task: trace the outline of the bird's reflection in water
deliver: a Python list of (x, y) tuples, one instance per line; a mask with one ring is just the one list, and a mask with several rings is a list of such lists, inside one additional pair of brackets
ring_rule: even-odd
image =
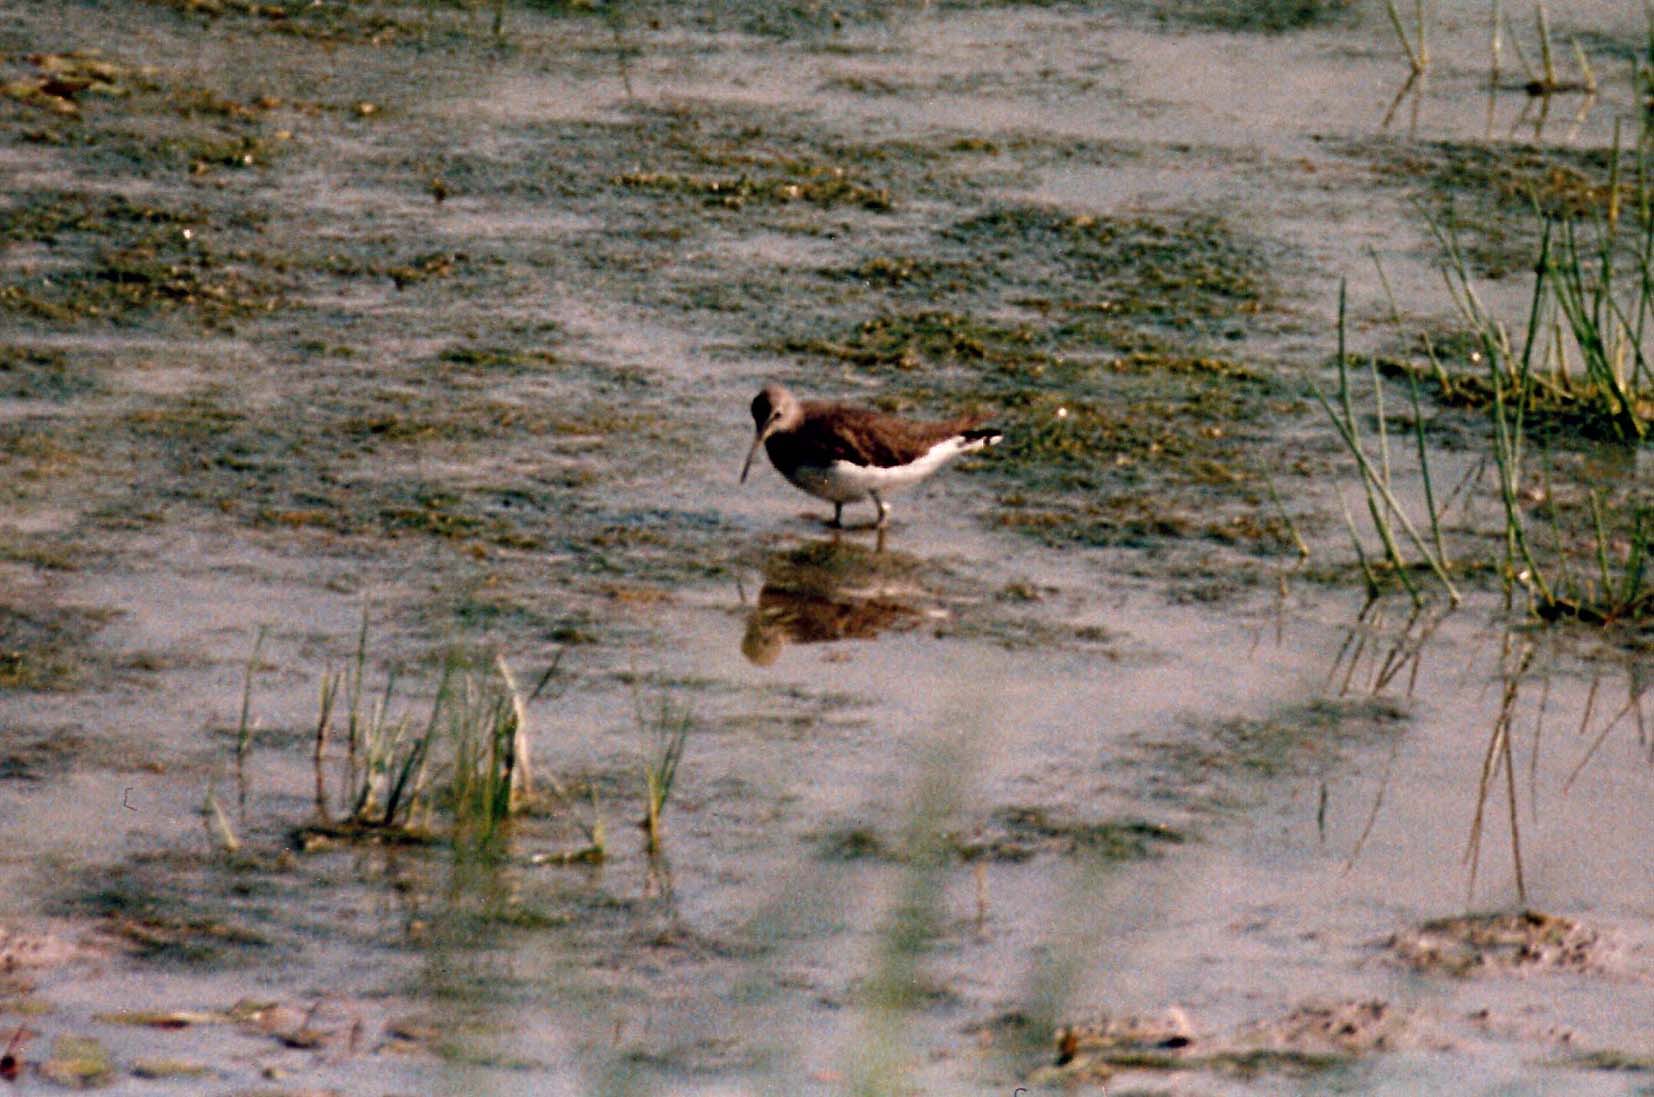
[(756, 665), (773, 665), (786, 645), (872, 639), (886, 631), (907, 631), (943, 614), (937, 597), (922, 585), (923, 562), (900, 553), (874, 549), (838, 538), (812, 542), (768, 556), (763, 567), (764, 581), (741, 643), (743, 654)]

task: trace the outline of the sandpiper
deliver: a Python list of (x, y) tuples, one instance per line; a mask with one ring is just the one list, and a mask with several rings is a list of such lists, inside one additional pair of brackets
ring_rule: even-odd
[(970, 416), (944, 421), (915, 421), (841, 403), (799, 400), (779, 384), (768, 384), (751, 403), (757, 433), (740, 475), (743, 484), (761, 444), (778, 472), (801, 490), (835, 504), (832, 526), (841, 527), (844, 504), (866, 497), (877, 507), (876, 528), (884, 528), (890, 511), (882, 495), (916, 484), (958, 456), (998, 443), (1004, 437), (998, 429), (979, 427), (979, 420)]

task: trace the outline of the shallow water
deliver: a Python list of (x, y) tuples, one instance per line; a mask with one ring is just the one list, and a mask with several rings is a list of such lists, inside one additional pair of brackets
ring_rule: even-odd
[[(622, 11), (620, 21), (510, 7), (501, 43), (481, 17), (442, 7), (296, 10), (283, 18), (81, 3), (73, 24), (24, 8), (0, 39), (7, 81), (33, 78), (31, 56), (83, 48), (148, 70), (66, 120), (4, 98), (8, 297), (0, 394), (9, 482), (0, 501), (0, 655), (17, 654), (15, 686), (0, 694), (0, 819), (8, 926), (77, 944), (74, 960), (4, 973), (0, 1022), (27, 1025), (36, 1067), (59, 1034), (94, 1033), (112, 1055), (116, 1092), (152, 1092), (136, 1061), (183, 1057), (209, 1070), (168, 1090), (211, 1093), (273, 1079), (338, 1092), (995, 1092), (1051, 1085), (1058, 1025), (1180, 1010), (1205, 1050), (1313, 1002), (1380, 1001), (1408, 1019), (1400, 1038), (1320, 1072), (1185, 1067), (1066, 1082), (1215, 1092), (1635, 1092), (1647, 1082), (1654, 986), (1649, 747), (1639, 647), (1523, 623), (1483, 584), (1456, 613), (1411, 621), (1399, 595), (1364, 611), (1337, 500), (1361, 509), (1304, 379), (1329, 387), (1338, 279), (1349, 279), (1354, 345), (1393, 344), (1375, 250), (1410, 326), (1450, 316), (1421, 203), (1443, 147), (1600, 150), (1636, 107), (1623, 60), (1643, 47), (1643, 19), (1622, 4), (1573, 5), (1552, 31), (1580, 35), (1604, 83), (1595, 102), (1557, 96), (1542, 124), (1519, 88), (1489, 93), (1482, 5), (1435, 5), (1429, 78), (1384, 121), (1408, 70), (1380, 6), (1340, 6), (1298, 31), (1230, 30), (1233, 5), (1021, 7), (925, 5), (889, 12), (751, 8)], [(564, 692), (532, 706), (534, 762), (580, 793), (523, 821), (498, 864), (434, 848), (292, 846), (315, 809), (311, 757), (321, 675), (346, 665), (366, 605), (373, 681), (402, 666), (397, 708), (423, 720), (445, 648), (501, 651), (526, 676), (564, 649)], [(802, 389), (941, 412), (952, 392), (986, 400), (1014, 436), (1004, 448), (893, 500), (894, 529), (828, 537), (819, 505), (764, 468), (739, 486), (751, 391), (769, 377)], [(1583, 965), (1415, 971), (1386, 942), (1436, 918), (1526, 907), (1575, 920), (1597, 936)], [(1044, 357), (1023, 357), (971, 329), (892, 365), (865, 336), (875, 320), (935, 313), (1027, 324), (1099, 292), (1122, 326), (1031, 338)], [(1056, 488), (1014, 437), (1052, 428), (1028, 393), (1157, 421), (1166, 435), (1078, 468)], [(694, 714), (660, 860), (640, 849), (638, 773), (652, 707), (667, 700)], [(1232, 416), (1181, 379), (1111, 368), (1134, 355), (1234, 361), (1262, 378)], [(1162, 526), (1103, 516), (1042, 541), (999, 519), (1132, 497)], [(291, 1016), (146, 1029), (99, 1016), (124, 1009), (225, 1011), (244, 998), (279, 1001)], [(1313, 551), (1225, 532), (1273, 514), (1255, 470), (1271, 474)], [(602, 868), (551, 865), (595, 799), (610, 845)], [(1078, 217), (1127, 226), (1111, 270), (1062, 234)], [(1469, 417), (1440, 414), (1441, 478), (1473, 467)], [(1029, 227), (1004, 260), (973, 224), (1009, 208)], [(1516, 273), (1481, 287), (1497, 314), (1521, 316), (1529, 289)], [(238, 715), (258, 629), (250, 753), (236, 766)], [(1478, 787), (1508, 697), (1511, 770)], [(242, 843), (231, 857), (201, 809), (210, 789)], [(258, 148), (258, 164), (225, 167), (205, 134)], [(1496, 508), (1484, 498), (1453, 532), (1469, 543)], [(887, 209), (825, 186), (824, 179), (892, 193)], [(1486, 809), (1474, 880), (1466, 856), (1479, 803)], [(1640, 455), (1593, 476), (1646, 477)], [(1593, 1070), (1589, 1052), (1619, 1054), (1630, 1069)], [(1207, 268), (1249, 265), (1236, 292)]]

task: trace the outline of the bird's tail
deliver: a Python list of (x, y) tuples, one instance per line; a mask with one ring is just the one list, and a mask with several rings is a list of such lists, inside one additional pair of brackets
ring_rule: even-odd
[(961, 443), (961, 449), (965, 451), (973, 451), (998, 444), (1003, 440), (1004, 436), (1000, 430), (992, 428), (977, 428), (963, 431), (960, 435)]

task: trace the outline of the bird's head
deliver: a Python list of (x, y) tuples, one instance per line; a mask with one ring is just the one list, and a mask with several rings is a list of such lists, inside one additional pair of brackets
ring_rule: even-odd
[(802, 419), (802, 409), (797, 400), (784, 387), (773, 383), (765, 386), (752, 400), (751, 411), (755, 425), (755, 437), (747, 455), (740, 477), (743, 484), (759, 449), (775, 432), (794, 428)]

